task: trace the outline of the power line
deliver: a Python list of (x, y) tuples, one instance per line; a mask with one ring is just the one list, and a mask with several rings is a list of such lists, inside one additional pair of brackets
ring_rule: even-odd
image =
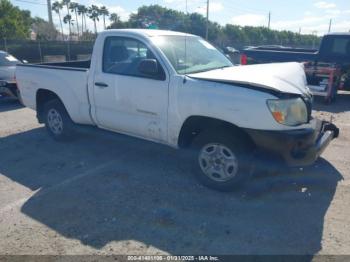
[(29, 1), (23, 0), (15, 0), (15, 1), (19, 2), (30, 3), (28, 4), (42, 5), (46, 5), (44, 6), (48, 5), (45, 3), (41, 3)]

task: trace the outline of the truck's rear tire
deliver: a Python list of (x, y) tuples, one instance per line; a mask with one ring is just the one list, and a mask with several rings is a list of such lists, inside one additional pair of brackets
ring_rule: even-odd
[(245, 183), (250, 179), (254, 171), (253, 154), (247, 142), (227, 131), (223, 130), (224, 131), (205, 131), (199, 134), (194, 141), (192, 147), (193, 165), (197, 179), (204, 185), (210, 188), (220, 191), (232, 191), (243, 185)]
[(75, 125), (68, 114), (62, 102), (58, 99), (54, 99), (47, 102), (44, 106), (44, 120), (46, 128), (51, 137), (58, 141), (65, 141), (73, 139), (75, 134), (75, 130), (74, 129)]

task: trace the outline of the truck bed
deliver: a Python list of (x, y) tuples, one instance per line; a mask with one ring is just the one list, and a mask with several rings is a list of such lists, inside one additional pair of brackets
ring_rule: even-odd
[(89, 95), (87, 86), (90, 65), (90, 61), (73, 61), (75, 62), (28, 64), (22, 64), (17, 66), (16, 73), (16, 79), (21, 90), (21, 94), (23, 101), (28, 107), (36, 109), (36, 101), (40, 90), (48, 90), (58, 95), (61, 99), (70, 114), (70, 116), (75, 123), (84, 124), (94, 124), (90, 116), (90, 110)]

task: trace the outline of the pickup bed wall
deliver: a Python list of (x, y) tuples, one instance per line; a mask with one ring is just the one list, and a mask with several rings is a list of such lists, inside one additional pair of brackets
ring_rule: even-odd
[(88, 69), (90, 68), (91, 60), (86, 60), (82, 61), (75, 61), (63, 62), (45, 63), (36, 64), (39, 65), (55, 66), (62, 67), (80, 68)]

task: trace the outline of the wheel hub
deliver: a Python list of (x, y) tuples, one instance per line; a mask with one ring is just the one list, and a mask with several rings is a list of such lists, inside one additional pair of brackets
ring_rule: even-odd
[(231, 179), (236, 176), (238, 169), (238, 162), (236, 157), (232, 150), (226, 146), (222, 144), (215, 143), (211, 143), (204, 146), (200, 151), (198, 160), (199, 160), (200, 167), (204, 174), (208, 176), (211, 179), (219, 182), (223, 182)]
[(52, 108), (48, 112), (48, 124), (50, 129), (54, 134), (58, 135), (62, 133), (63, 131), (63, 122), (62, 118), (60, 114), (57, 110)]

